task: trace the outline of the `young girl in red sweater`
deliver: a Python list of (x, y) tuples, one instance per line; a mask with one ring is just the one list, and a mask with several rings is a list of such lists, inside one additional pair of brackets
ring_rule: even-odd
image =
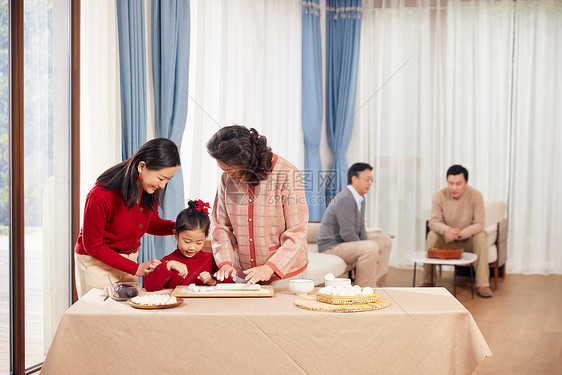
[[(174, 235), (177, 241), (177, 249), (162, 259), (160, 264), (150, 273), (144, 277), (144, 286), (147, 291), (154, 291), (168, 288), (172, 289), (179, 285), (187, 285), (191, 284), (215, 286), (217, 282), (212, 275), (219, 270), (211, 252), (201, 251), (210, 227), (210, 220), (208, 214), (209, 203), (192, 200), (188, 202), (188, 207), (178, 214), (175, 224)], [(230, 278), (224, 282), (233, 282)]]

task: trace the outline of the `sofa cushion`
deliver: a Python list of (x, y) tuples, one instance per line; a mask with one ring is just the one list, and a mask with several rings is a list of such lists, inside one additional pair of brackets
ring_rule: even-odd
[(498, 223), (501, 219), (505, 218), (506, 214), (506, 203), (503, 201), (487, 201), (484, 203), (485, 207), (485, 211), (486, 221), (485, 228), (489, 227), (490, 225), (494, 225)]
[(497, 224), (493, 224), (485, 228), (485, 232), (487, 237), (487, 242), (489, 246), (495, 243), (497, 238)]
[(310, 254), (310, 252), (317, 253), (318, 253), (318, 246), (316, 242), (308, 242), (308, 250)]
[(497, 223), (505, 218), (507, 209), (505, 201), (485, 201), (485, 213), (486, 217), (485, 232), (487, 237), (487, 241), (489, 246), (488, 253), (488, 260), (490, 264), (496, 261), (498, 257), (497, 251), (497, 247), (495, 244), (497, 237)]
[(346, 269), (346, 264), (341, 257), (335, 255), (322, 253), (309, 252), (308, 256), (309, 258), (309, 262), (308, 266), (301, 276), (304, 278), (314, 279), (315, 285), (319, 285), (324, 283), (324, 277), (327, 273), (331, 273), (334, 275), (339, 276), (345, 273)]
[(316, 243), (320, 228), (321, 224), (320, 222), (309, 222), (307, 226), (307, 242), (310, 243)]
[(488, 262), (491, 263), (495, 262), (496, 261), (498, 257), (497, 250), (497, 246), (494, 244), (488, 247)]

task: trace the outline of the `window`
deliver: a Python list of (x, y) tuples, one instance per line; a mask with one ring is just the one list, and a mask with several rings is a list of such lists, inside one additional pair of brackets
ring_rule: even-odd
[(70, 174), (70, 16), (70, 1), (36, 0), (25, 0), (24, 31), (24, 176), (25, 222), (25, 367), (28, 368), (44, 360), (62, 314), (70, 304), (70, 255), (72, 246), (70, 228), (71, 209)]
[[(0, 373), (22, 373), (24, 366), (29, 369), (41, 363), (50, 345), (59, 320), (71, 301), (70, 256), (72, 245), (70, 229), (71, 218), (70, 121), (71, 64), (70, 53), (70, 1), (34, 0), (15, 2), (0, 0), (0, 270)], [(25, 311), (21, 310), (23, 299), (25, 295)], [(23, 94), (23, 120), (20, 116), (22, 108), (22, 90)], [(20, 275), (25, 277), (23, 290)], [(22, 256), (26, 257), (21, 267)], [(23, 54), (23, 64), (19, 63)], [(25, 325), (25, 338), (22, 329)]]

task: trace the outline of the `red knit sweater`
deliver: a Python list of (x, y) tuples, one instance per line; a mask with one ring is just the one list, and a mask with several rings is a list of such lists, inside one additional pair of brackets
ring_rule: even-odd
[[(196, 278), (203, 272), (206, 271), (213, 275), (218, 269), (213, 257), (212, 253), (204, 251), (200, 251), (192, 257), (187, 259), (177, 248), (174, 252), (166, 256), (162, 260), (162, 264), (157, 267), (151, 272), (143, 278), (144, 286), (147, 291), (155, 291), (168, 288), (172, 289), (179, 285), (190, 285), (188, 284), (205, 285), (202, 281)], [(176, 270), (170, 271), (167, 267), (167, 263), (172, 260), (176, 260), (186, 265), (188, 270), (188, 275), (183, 279)], [(229, 278), (223, 282), (228, 283), (234, 282)]]
[(75, 249), (76, 253), (89, 255), (114, 268), (133, 275), (137, 272), (138, 263), (123, 257), (118, 253), (135, 253), (140, 245), (140, 238), (146, 233), (154, 235), (171, 235), (175, 225), (174, 221), (161, 219), (158, 214), (149, 209), (143, 204), (136, 204), (131, 210), (127, 209), (121, 196), (119, 190), (108, 191), (96, 184), (86, 197), (83, 225), (79, 235)]

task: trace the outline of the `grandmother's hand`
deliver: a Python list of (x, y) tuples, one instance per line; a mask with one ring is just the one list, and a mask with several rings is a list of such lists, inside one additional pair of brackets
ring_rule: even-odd
[(274, 272), (274, 271), (269, 265), (265, 264), (266, 265), (251, 268), (242, 272), (247, 275), (244, 279), (248, 281), (248, 284), (255, 284), (260, 281), (269, 281)]

